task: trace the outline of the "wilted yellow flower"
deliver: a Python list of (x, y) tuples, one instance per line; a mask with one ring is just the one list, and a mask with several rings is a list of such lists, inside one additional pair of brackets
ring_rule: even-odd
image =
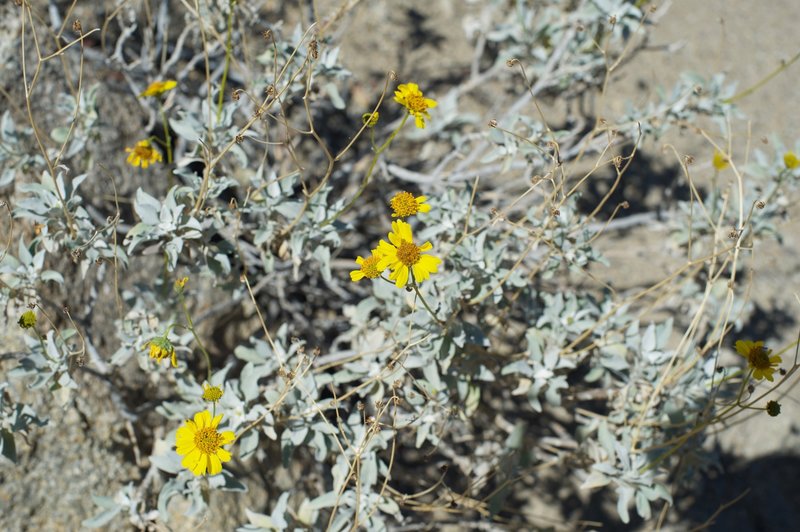
[(213, 418), (209, 410), (196, 413), (193, 420), (186, 420), (185, 425), (179, 428), (176, 433), (176, 451), (179, 455), (184, 456), (181, 465), (191, 471), (194, 475), (199, 476), (208, 473), (215, 475), (222, 471), (222, 463), (231, 460), (231, 453), (221, 447), (235, 440), (235, 434), (231, 431), (218, 432), (217, 428), (224, 415), (220, 414)]
[(374, 127), (377, 123), (379, 119), (379, 112), (375, 111), (377, 112), (365, 113), (362, 116), (362, 123), (365, 124), (369, 128)]
[(33, 328), (36, 324), (37, 318), (35, 312), (32, 310), (28, 310), (19, 317), (18, 323), (21, 328), (26, 329)]
[(149, 140), (143, 140), (138, 142), (134, 148), (125, 148), (125, 151), (129, 153), (127, 160), (132, 166), (146, 168), (155, 162), (160, 162), (163, 160), (160, 152), (152, 146)]
[(164, 93), (173, 89), (177, 86), (177, 82), (174, 80), (167, 80), (163, 81), (154, 81), (138, 96), (141, 97), (158, 96)]
[(413, 280), (418, 283), (430, 278), (430, 274), (438, 271), (438, 266), (442, 261), (437, 257), (421, 254), (433, 248), (431, 242), (425, 242), (422, 246), (418, 246), (413, 243), (413, 237), (411, 227), (408, 223), (401, 221), (394, 221), (392, 225), (392, 231), (388, 236), (391, 243), (381, 240), (377, 249), (382, 256), (378, 264), (378, 269), (381, 270), (389, 267), (392, 271), (388, 279), (395, 281), (396, 287), (402, 287), (407, 284), (410, 271), (413, 276)]
[(782, 361), (780, 356), (776, 355), (770, 356), (773, 350), (765, 348), (763, 341), (738, 340), (735, 345), (736, 350), (739, 354), (747, 359), (749, 367), (753, 370), (753, 377), (757, 380), (766, 379), (771, 382), (773, 381), (773, 374), (778, 364)]
[(410, 192), (400, 191), (390, 201), (390, 205), (393, 210), (392, 217), (406, 218), (421, 212), (425, 213), (430, 211), (430, 206), (425, 203), (427, 198), (424, 196), (414, 197)]
[(145, 346), (147, 348), (149, 344), (149, 356), (159, 362), (160, 362), (166, 358), (170, 358), (173, 367), (177, 367), (177, 360), (174, 347), (166, 337), (157, 337), (150, 340)]
[(359, 256), (355, 259), (360, 268), (350, 272), (351, 281), (355, 282), (365, 278), (374, 279), (379, 277), (385, 269), (385, 266), (379, 269), (378, 264), (382, 258), (375, 248), (370, 257), (364, 258)]
[(783, 159), (786, 168), (790, 169), (794, 169), (800, 166), (800, 160), (794, 152), (790, 151), (784, 154)]
[(424, 97), (417, 84), (414, 83), (400, 84), (395, 92), (394, 100), (398, 103), (404, 106), (415, 119), (415, 124), (417, 128), (425, 128), (425, 119), (430, 119), (428, 109), (438, 106), (438, 102), (432, 99)]
[(725, 154), (718, 150), (715, 150), (712, 161), (714, 168), (720, 171), (728, 167), (729, 165), (729, 159), (725, 155)]
[(202, 397), (204, 401), (211, 402), (216, 402), (220, 400), (224, 393), (221, 387), (215, 386), (211, 386), (207, 383), (203, 383), (203, 392)]

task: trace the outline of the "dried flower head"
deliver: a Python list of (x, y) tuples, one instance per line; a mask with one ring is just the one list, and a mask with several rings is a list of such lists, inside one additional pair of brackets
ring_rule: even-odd
[(772, 400), (767, 403), (766, 407), (766, 411), (771, 417), (776, 417), (780, 414), (781, 410), (781, 405), (776, 401)]
[(430, 206), (425, 203), (427, 198), (424, 196), (414, 197), (410, 192), (401, 191), (394, 195), (390, 201), (390, 205), (393, 211), (392, 218), (406, 218), (421, 212), (426, 213), (430, 211)]
[(424, 97), (417, 84), (414, 83), (400, 84), (395, 92), (394, 100), (406, 108), (411, 115), (415, 117), (415, 124), (417, 128), (425, 128), (425, 119), (430, 119), (428, 109), (438, 106), (438, 102), (432, 99)]
[(155, 81), (150, 84), (143, 92), (139, 94), (139, 97), (145, 97), (158, 96), (173, 89), (177, 86), (177, 82), (174, 80), (167, 80), (163, 81)]
[(148, 166), (156, 162), (160, 162), (163, 160), (160, 152), (152, 146), (149, 140), (140, 140), (134, 148), (125, 148), (125, 151), (129, 153), (127, 160), (128, 163), (135, 167), (141, 167), (146, 169)]
[(35, 312), (32, 310), (26, 310), (20, 317), (18, 321), (19, 326), (24, 329), (28, 329), (32, 328), (36, 325), (37, 319)]
[(748, 365), (752, 370), (754, 379), (759, 380), (766, 378), (770, 382), (774, 381), (773, 376), (778, 364), (782, 361), (780, 355), (771, 355), (772, 350), (765, 347), (763, 341), (738, 340), (735, 345), (736, 350), (739, 354), (747, 359)]
[(208, 473), (215, 475), (222, 471), (222, 463), (231, 460), (231, 453), (221, 447), (234, 441), (236, 435), (231, 431), (219, 432), (217, 428), (224, 415), (220, 414), (213, 418), (209, 410), (196, 413), (193, 420), (186, 420), (185, 425), (179, 428), (176, 433), (176, 451), (179, 455), (184, 456), (181, 465), (191, 471), (194, 475), (199, 476)]
[(394, 221), (392, 225), (392, 232), (388, 234), (388, 238), (391, 243), (381, 240), (376, 250), (383, 256), (378, 264), (378, 269), (390, 268), (393, 272), (389, 275), (389, 279), (395, 281), (396, 287), (404, 287), (408, 282), (410, 274), (413, 275), (413, 281), (419, 283), (429, 278), (431, 273), (437, 272), (442, 259), (429, 255), (422, 254), (432, 249), (432, 244), (426, 241), (421, 247), (413, 243), (413, 236), (411, 227), (408, 223), (401, 221)]

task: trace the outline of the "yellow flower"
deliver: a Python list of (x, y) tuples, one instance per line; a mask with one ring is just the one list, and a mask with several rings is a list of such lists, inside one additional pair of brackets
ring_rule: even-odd
[(176, 433), (176, 452), (184, 457), (180, 464), (191, 471), (194, 475), (199, 476), (208, 473), (215, 475), (222, 471), (222, 463), (231, 460), (231, 453), (220, 446), (230, 443), (236, 438), (232, 431), (219, 432), (217, 428), (224, 415), (220, 414), (212, 418), (210, 411), (206, 410), (195, 414), (194, 420), (186, 420), (185, 425), (179, 428)]
[(368, 127), (366, 128), (371, 128), (375, 126), (379, 119), (379, 113), (378, 111), (370, 113), (364, 113), (362, 116), (362, 123)]
[(160, 152), (153, 147), (148, 140), (143, 140), (138, 142), (134, 148), (125, 148), (126, 152), (130, 153), (126, 161), (132, 165), (132, 166), (146, 168), (155, 162), (160, 162), (163, 160)]
[(203, 383), (203, 392), (202, 397), (204, 401), (211, 402), (216, 402), (220, 400), (224, 393), (224, 392), (220, 387), (216, 386), (211, 386), (207, 383)]
[(360, 268), (350, 272), (351, 281), (355, 282), (365, 278), (373, 279), (377, 278), (382, 274), (386, 267), (378, 268), (379, 261), (382, 257), (377, 251), (377, 249), (373, 249), (370, 257), (365, 258), (359, 256), (355, 259)]
[(156, 337), (149, 341), (145, 346), (146, 348), (149, 344), (149, 356), (159, 362), (160, 362), (166, 358), (170, 358), (173, 367), (177, 367), (177, 359), (174, 347), (166, 337)]
[(19, 317), (18, 323), (21, 328), (26, 329), (33, 328), (36, 324), (37, 318), (35, 312), (32, 310), (28, 310)]
[(184, 277), (180, 279), (175, 281), (174, 285), (175, 291), (179, 293), (182, 292), (189, 278), (188, 277)]
[(150, 84), (145, 91), (144, 91), (138, 96), (141, 97), (158, 96), (164, 93), (173, 89), (177, 86), (177, 82), (174, 80), (167, 80), (165, 81), (155, 81)]
[(429, 278), (430, 274), (438, 271), (438, 266), (442, 261), (437, 257), (422, 254), (423, 252), (431, 250), (433, 246), (430, 242), (425, 242), (422, 246), (418, 246), (413, 243), (413, 237), (411, 227), (408, 223), (401, 221), (393, 221), (392, 226), (392, 231), (388, 236), (391, 243), (381, 240), (376, 251), (383, 256), (378, 263), (378, 269), (381, 270), (389, 267), (392, 271), (388, 279), (395, 281), (396, 287), (402, 287), (406, 285), (409, 279), (409, 271), (411, 272), (412, 280), (419, 283)]
[(784, 154), (783, 159), (786, 168), (790, 169), (794, 169), (800, 166), (800, 160), (794, 152), (790, 151)]
[(414, 83), (400, 84), (395, 92), (394, 100), (405, 107), (411, 115), (415, 116), (415, 124), (417, 128), (425, 128), (425, 119), (431, 119), (427, 109), (437, 107), (438, 103), (435, 100), (424, 97), (417, 84)]
[(782, 361), (780, 356), (776, 355), (770, 356), (773, 350), (765, 348), (762, 341), (738, 340), (735, 345), (736, 350), (739, 354), (747, 359), (749, 367), (753, 370), (753, 376), (756, 380), (760, 380), (764, 378), (771, 382), (773, 381), (773, 374), (778, 364)]
[(729, 166), (729, 159), (725, 155), (725, 154), (718, 150), (715, 150), (712, 161), (714, 168), (719, 171), (723, 170)]
[(427, 198), (424, 196), (414, 197), (410, 192), (400, 191), (390, 201), (390, 205), (393, 210), (392, 217), (406, 218), (421, 212), (426, 213), (430, 211), (430, 206), (425, 203)]

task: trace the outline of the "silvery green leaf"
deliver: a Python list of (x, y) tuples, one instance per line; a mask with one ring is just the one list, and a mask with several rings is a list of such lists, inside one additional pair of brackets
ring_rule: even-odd
[(258, 446), (259, 438), (259, 434), (257, 430), (253, 430), (251, 429), (238, 440), (239, 446), (239, 455), (241, 460), (246, 460), (255, 452)]
[(155, 198), (151, 196), (139, 188), (136, 193), (136, 197), (134, 201), (134, 210), (141, 220), (144, 223), (151, 226), (157, 226), (159, 222), (161, 207), (161, 203)]
[(162, 455), (154, 455), (150, 456), (151, 463), (161, 470), (171, 474), (176, 474), (182, 469), (181, 462), (181, 457), (175, 452), (172, 450)]
[(650, 519), (651, 513), (650, 503), (648, 499), (642, 491), (636, 491), (635, 498), (635, 504), (637, 512), (639, 516), (646, 520)]
[(90, 518), (86, 519), (81, 522), (81, 525), (87, 528), (99, 528), (107, 524), (122, 511), (122, 506), (118, 505), (114, 500), (108, 497), (101, 497), (92, 495), (93, 502), (104, 510)]
[(617, 506), (616, 506), (618, 514), (622, 522), (627, 524), (630, 520), (628, 508), (630, 501), (634, 494), (634, 488), (626, 485), (619, 485), (616, 490), (618, 497)]

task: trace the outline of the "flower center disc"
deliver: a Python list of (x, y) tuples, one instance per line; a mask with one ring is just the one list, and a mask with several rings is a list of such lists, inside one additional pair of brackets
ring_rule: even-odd
[(757, 347), (751, 351), (749, 359), (751, 364), (754, 368), (761, 369), (768, 369), (771, 365), (769, 358), (768, 352), (765, 348), (761, 347)]
[(419, 248), (412, 243), (403, 241), (397, 249), (397, 256), (400, 261), (407, 266), (412, 266), (418, 262), (420, 255)]
[(206, 428), (199, 430), (195, 435), (194, 441), (196, 446), (205, 454), (214, 454), (218, 450), (220, 442), (220, 436), (214, 428), (210, 427), (206, 427)]
[(423, 112), (427, 110), (427, 105), (425, 104), (424, 97), (420, 94), (415, 94), (407, 97), (408, 108), (415, 112)]

